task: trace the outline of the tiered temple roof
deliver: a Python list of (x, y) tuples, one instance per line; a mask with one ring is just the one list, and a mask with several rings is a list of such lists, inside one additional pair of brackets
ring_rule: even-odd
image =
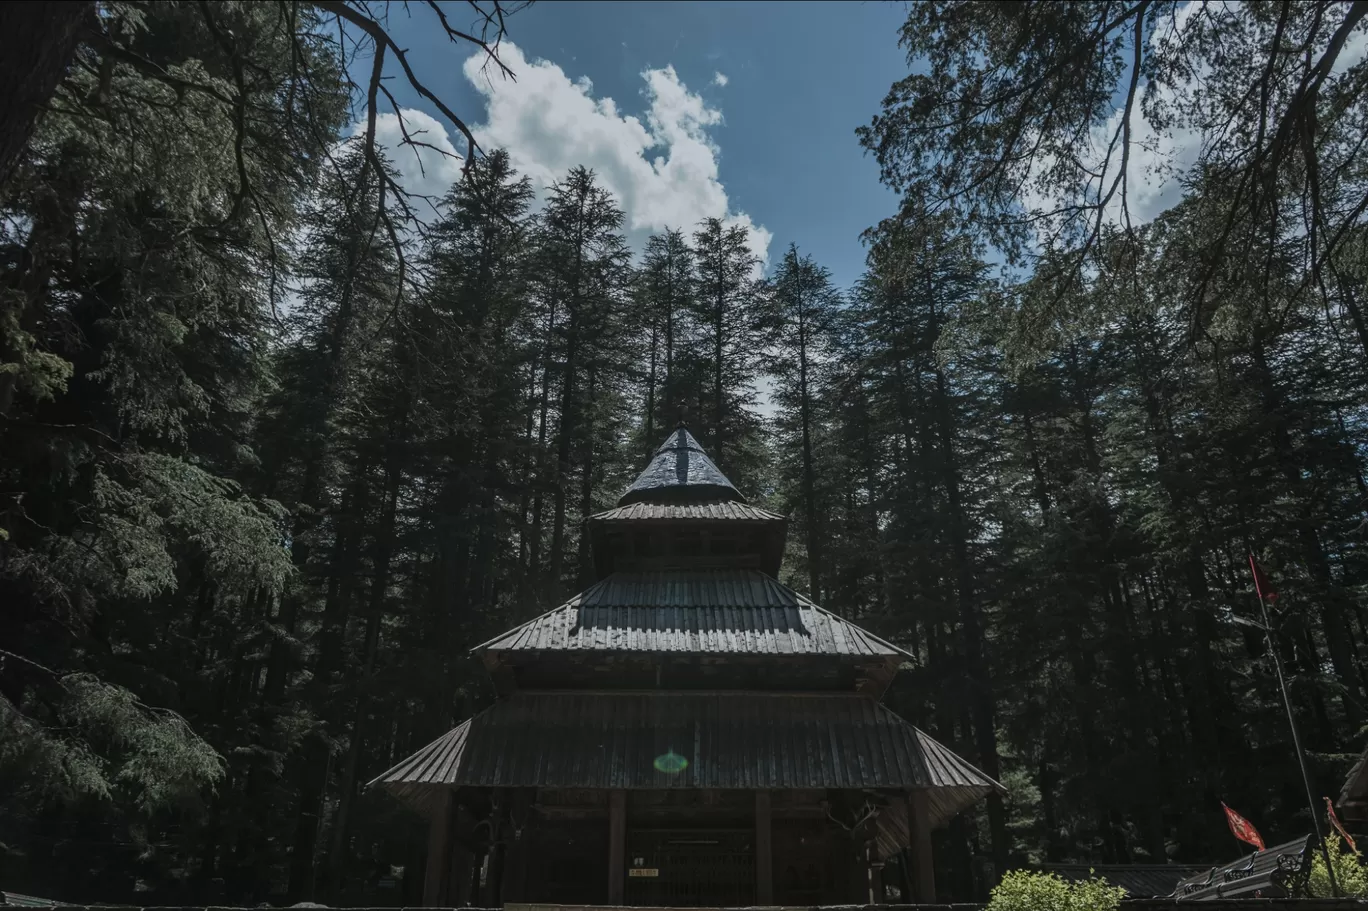
[(1001, 785), (880, 704), (879, 697), (910, 654), (814, 603), (777, 580), (786, 531), (785, 516), (748, 503), (683, 426), (665, 441), (616, 507), (591, 517), (587, 527), (599, 580), (575, 598), (474, 648), (499, 688), (500, 700), (372, 781), (421, 810), (438, 815), (451, 794), (483, 807), (479, 794), (542, 793), (737, 791), (764, 793), (890, 795), (878, 801), (871, 838), (883, 858), (918, 840), (909, 826), (910, 807), (918, 807), (916, 826), (940, 826)]

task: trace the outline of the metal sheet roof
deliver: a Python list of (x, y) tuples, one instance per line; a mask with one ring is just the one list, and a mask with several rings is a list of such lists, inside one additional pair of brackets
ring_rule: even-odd
[(647, 500), (676, 502), (714, 500), (744, 500), (734, 486), (716, 466), (688, 430), (681, 426), (675, 430), (656, 452), (651, 461), (619, 501), (619, 507)]
[(810, 602), (767, 575), (753, 570), (693, 570), (649, 573), (614, 573), (566, 604), (477, 647), (476, 651), (613, 651), (885, 657), (904, 656), (908, 653)]
[[(481, 713), (370, 782), (422, 807), (440, 787), (519, 787), (649, 789), (704, 788), (741, 789), (841, 788), (932, 789), (934, 823), (941, 824), (1001, 785), (872, 699), (855, 696), (812, 696), (759, 693), (520, 693)], [(658, 771), (655, 760), (671, 754), (685, 762), (676, 773)]]
[(714, 501), (697, 503), (635, 502), (599, 513), (589, 517), (592, 522), (659, 520), (720, 520), (764, 522), (786, 521), (786, 516), (777, 512), (735, 501)]
[(55, 900), (37, 897), (6, 891), (0, 891), (0, 905), (19, 907), (53, 907), (60, 906), (64, 903)]

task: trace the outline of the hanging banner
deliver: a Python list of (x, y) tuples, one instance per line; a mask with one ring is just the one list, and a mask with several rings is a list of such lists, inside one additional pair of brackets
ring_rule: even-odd
[(1262, 838), (1253, 824), (1222, 802), (1223, 808), (1232, 834), (1238, 839), (1255, 847), (1261, 851), (1266, 849)]
[(1360, 853), (1353, 838), (1348, 833), (1343, 826), (1337, 816), (1331, 798), (1324, 796), (1328, 816), (1331, 823), (1334, 828), (1357, 856)]

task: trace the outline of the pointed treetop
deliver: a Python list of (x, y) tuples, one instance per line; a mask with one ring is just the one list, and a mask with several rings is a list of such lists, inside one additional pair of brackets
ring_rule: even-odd
[(743, 497), (717, 467), (681, 421), (677, 428), (656, 451), (648, 465), (619, 501), (619, 507), (643, 501), (664, 502), (744, 501)]

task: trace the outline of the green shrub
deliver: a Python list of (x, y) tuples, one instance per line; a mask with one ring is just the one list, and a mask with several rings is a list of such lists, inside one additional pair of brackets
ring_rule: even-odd
[[(1368, 870), (1359, 856), (1347, 850), (1339, 838), (1327, 841), (1328, 851), (1341, 897), (1368, 898)], [(1307, 894), (1311, 897), (1334, 897), (1322, 853), (1318, 849), (1313, 852), (1312, 867), (1307, 886)]]
[(1035, 873), (1024, 871), (1012, 871), (1007, 873), (992, 892), (986, 911), (1116, 911), (1125, 895), (1125, 889), (1112, 886), (1103, 880), (1095, 877), (1083, 882), (1070, 883), (1053, 874)]

